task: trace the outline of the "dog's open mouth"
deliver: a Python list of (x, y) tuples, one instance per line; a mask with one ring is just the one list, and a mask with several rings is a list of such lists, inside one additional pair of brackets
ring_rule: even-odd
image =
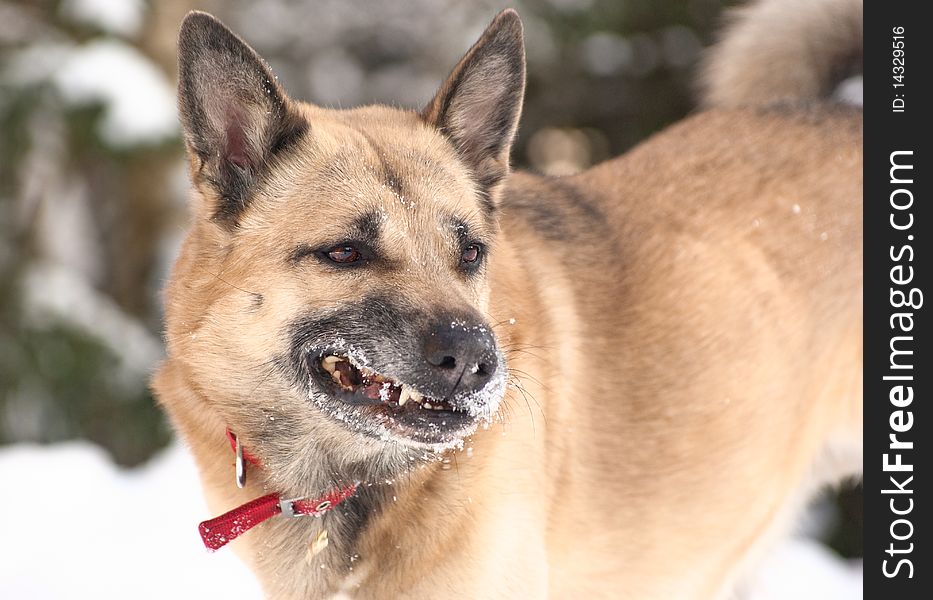
[(322, 354), (310, 354), (307, 359), (308, 368), (313, 382), (337, 401), (389, 431), (417, 441), (433, 444), (448, 441), (466, 434), (477, 422), (477, 416), (446, 399), (431, 397), (419, 391), (412, 386), (363, 366), (346, 355), (326, 352)]
[(364, 367), (357, 367), (347, 357), (328, 355), (322, 359), (321, 364), (343, 391), (360, 396), (360, 399), (377, 400), (389, 406), (403, 407), (410, 401), (424, 410), (453, 411), (454, 409), (447, 401), (427, 398), (409, 385), (400, 383)]

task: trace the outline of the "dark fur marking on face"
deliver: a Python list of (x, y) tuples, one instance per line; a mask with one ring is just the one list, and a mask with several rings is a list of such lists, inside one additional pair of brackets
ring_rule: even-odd
[(362, 136), (367, 141), (379, 160), (381, 171), (383, 184), (399, 196), (403, 196), (403, 185), (401, 176), (391, 163), (388, 160), (386, 150), (380, 145), (363, 129), (358, 128), (354, 130)]
[(454, 217), (456, 218), (451, 219), (450, 226), (456, 233), (456, 235), (458, 242), (458, 248), (462, 248), (470, 243), (472, 240), (470, 236), (470, 229), (468, 224), (464, 220)]
[(294, 248), (287, 258), (287, 262), (290, 264), (295, 265), (299, 263), (306, 258), (315, 254), (318, 250), (318, 249), (307, 244), (300, 244)]
[(390, 368), (403, 362), (408, 367), (418, 356), (417, 338), (418, 324), (425, 322), (425, 315), (411, 306), (389, 296), (373, 295), (335, 310), (327, 310), (322, 313), (315, 313), (299, 319), (290, 326), (289, 337), (292, 341), (290, 355), (293, 371), (298, 374), (300, 386), (307, 389), (308, 383), (304, 374), (306, 354), (310, 346), (323, 348), (343, 339), (357, 347), (368, 356), (369, 360), (382, 369)]
[(374, 247), (378, 246), (381, 231), (382, 219), (381, 214), (375, 211), (370, 211), (355, 219), (351, 227), (351, 231), (355, 234), (350, 238), (365, 241)]
[(396, 194), (400, 196), (403, 196), (402, 181), (400, 176), (384, 157), (381, 157), (381, 164), (384, 174), (383, 179), (383, 183)]
[(409, 384), (430, 397), (446, 398), (451, 390), (448, 382), (425, 361), (425, 343), (433, 323), (440, 319), (450, 322), (457, 320), (482, 326), (484, 320), (474, 307), (467, 304), (460, 306), (432, 306), (416, 307), (397, 297), (376, 294), (334, 309), (327, 309), (304, 316), (290, 325), (287, 334), (291, 341), (289, 356), (297, 387), (302, 390), (313, 391), (308, 372), (307, 360), (327, 350), (344, 351), (351, 347), (357, 355), (365, 356), (367, 365), (377, 371)]
[(321, 246), (313, 246), (307, 243), (300, 244), (291, 251), (287, 258), (288, 263), (294, 265), (299, 263), (306, 258), (327, 250), (334, 246), (344, 243), (353, 245), (354, 241), (365, 245), (366, 249), (374, 251), (378, 256), (382, 219), (380, 213), (374, 211), (370, 211), (354, 219), (348, 228), (340, 235), (328, 240)]

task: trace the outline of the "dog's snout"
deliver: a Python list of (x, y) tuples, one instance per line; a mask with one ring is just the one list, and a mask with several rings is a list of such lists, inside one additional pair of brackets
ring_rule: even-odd
[(470, 392), (478, 390), (485, 386), (495, 373), (498, 367), (495, 339), (487, 326), (479, 323), (465, 321), (458, 319), (442, 319), (428, 328), (424, 337), (424, 358), (433, 377), (439, 380), (453, 393)]

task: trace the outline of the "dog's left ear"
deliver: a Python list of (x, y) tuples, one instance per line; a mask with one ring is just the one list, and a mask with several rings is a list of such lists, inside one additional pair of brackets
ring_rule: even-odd
[(446, 134), (477, 178), (480, 189), (491, 203), (496, 185), (508, 174), (510, 151), (520, 117), (525, 85), (525, 56), (521, 21), (516, 11), (508, 8), (498, 14), (480, 38), (459, 62), (435, 96), (422, 112), (423, 119)]
[(216, 221), (235, 226), (240, 214), (244, 211), (258, 181), (276, 156), (293, 145), (308, 130), (308, 124), (290, 106), (290, 102), (269, 68), (254, 50), (210, 14), (191, 11), (182, 24), (179, 36), (179, 107), (189, 153), (196, 166), (195, 182), (212, 187), (218, 199), (215, 206), (208, 207)]

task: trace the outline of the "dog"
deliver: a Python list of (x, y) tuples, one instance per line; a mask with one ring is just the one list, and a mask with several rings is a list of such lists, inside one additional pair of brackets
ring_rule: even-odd
[[(167, 356), (153, 380), (158, 400), (195, 457), (210, 509), (224, 515), (200, 525), (205, 544), (215, 549), (230, 541), (272, 598), (725, 598), (733, 594), (742, 573), (821, 485), (861, 473), (861, 110), (827, 100), (842, 60), (860, 56), (861, 6), (856, 1), (801, 2), (795, 12), (762, 2), (740, 12), (706, 68), (706, 107), (627, 153), (577, 175), (555, 178), (509, 170), (509, 154), (521, 112), (526, 70), (521, 20), (513, 9), (498, 14), (421, 112), (376, 105), (335, 111), (290, 99), (259, 55), (215, 18), (195, 11), (185, 18), (179, 37), (179, 102), (193, 187), (191, 225), (165, 291)], [(824, 55), (783, 60), (785, 48), (830, 49), (839, 60), (824, 65)], [(838, 35), (840, 19), (855, 24), (848, 38)]]

